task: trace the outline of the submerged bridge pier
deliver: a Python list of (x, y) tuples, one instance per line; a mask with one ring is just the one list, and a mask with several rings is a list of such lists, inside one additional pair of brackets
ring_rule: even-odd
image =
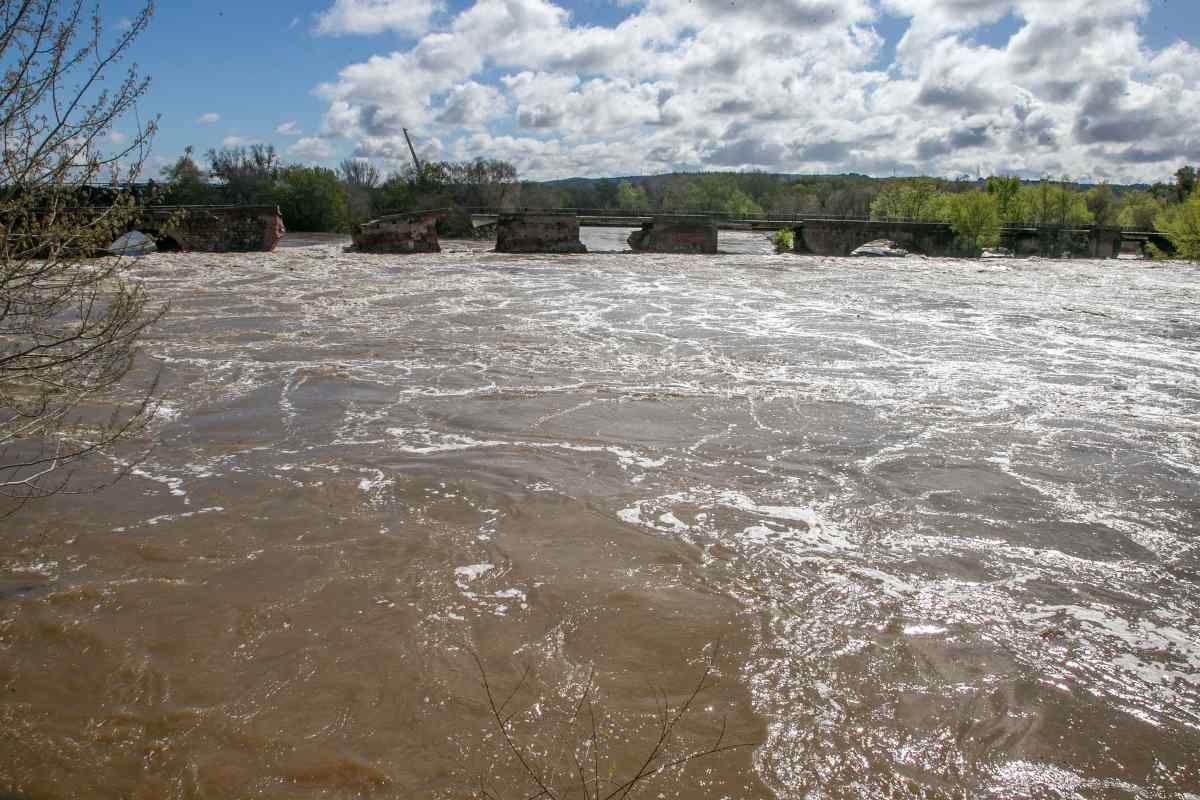
[(716, 254), (718, 250), (718, 226), (710, 217), (687, 215), (671, 216), (656, 216), (651, 221), (643, 223), (641, 229), (633, 232), (628, 238), (628, 243), (635, 252), (677, 253), (690, 254)]

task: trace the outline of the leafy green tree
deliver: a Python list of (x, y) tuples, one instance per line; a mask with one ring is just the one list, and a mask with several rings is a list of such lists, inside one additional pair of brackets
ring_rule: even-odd
[(660, 207), (667, 210), (699, 209), (703, 202), (698, 187), (694, 182), (694, 176), (672, 175), (662, 190), (660, 198)]
[(735, 216), (760, 216), (765, 214), (761, 206), (749, 195), (739, 189), (735, 189), (721, 204), (720, 210)]
[(1178, 202), (1184, 203), (1193, 196), (1197, 186), (1197, 173), (1196, 168), (1190, 165), (1185, 165), (1176, 171), (1176, 194)]
[(379, 213), (383, 214), (408, 210), (414, 207), (414, 193), (412, 185), (405, 175), (398, 173), (391, 173), (383, 183), (379, 189), (376, 199)]
[(313, 166), (288, 166), (279, 172), (273, 195), (274, 201), (279, 207), (288, 230), (310, 232), (334, 232), (347, 228), (347, 201), (345, 189), (334, 170)]
[(772, 213), (783, 214), (792, 214), (815, 211), (821, 207), (818, 196), (814, 193), (807, 191), (802, 184), (795, 183), (771, 198), (766, 208)]
[(889, 183), (876, 197), (870, 206), (871, 217), (875, 219), (896, 220), (910, 219), (916, 220), (937, 218), (937, 204), (935, 200), (940, 193), (943, 183), (935, 179), (919, 178)]
[(1022, 188), (1019, 197), (1021, 204), (1023, 221), (1041, 225), (1085, 225), (1092, 223), (1092, 216), (1081, 193), (1073, 191), (1068, 187), (1049, 180), (1042, 180), (1035, 186)]
[(1151, 192), (1132, 191), (1123, 195), (1121, 204), (1117, 219), (1120, 227), (1131, 230), (1144, 231), (1154, 230), (1156, 218), (1165, 207)]
[(896, 220), (905, 218), (904, 207), (904, 186), (897, 184), (886, 186), (870, 205), (870, 215), (873, 220)]
[(960, 240), (973, 250), (977, 251), (998, 245), (1000, 241), (1000, 230), (1002, 221), (999, 198), (994, 194), (976, 191), (943, 195), (948, 218), (953, 230)]
[(598, 199), (602, 208), (608, 209), (616, 206), (618, 190), (618, 186), (608, 179), (604, 179), (597, 184), (596, 189)]
[(1118, 206), (1111, 187), (1107, 184), (1101, 184), (1086, 192), (1085, 203), (1096, 224), (1101, 226), (1110, 227), (1117, 225)]
[(1169, 238), (1176, 248), (1177, 256), (1189, 260), (1200, 260), (1200, 191), (1194, 191), (1185, 203), (1165, 208), (1158, 216), (1156, 222), (1158, 228)]
[(1003, 221), (1008, 222), (1018, 221), (1021, 214), (1021, 205), (1019, 199), (1021, 187), (1021, 180), (1016, 176), (1001, 177), (994, 176), (987, 179), (986, 191), (996, 199), (999, 213)]
[(645, 189), (640, 186), (635, 186), (628, 181), (621, 181), (618, 187), (617, 196), (617, 207), (625, 210), (644, 209), (650, 207), (650, 201)]

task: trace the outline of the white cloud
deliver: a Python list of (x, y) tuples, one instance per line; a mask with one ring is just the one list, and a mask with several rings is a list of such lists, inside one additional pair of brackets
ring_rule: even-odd
[[(347, 139), (358, 154), (399, 166), (409, 159), (400, 128), (407, 127), (444, 158), (509, 157), (527, 177), (640, 173), (678, 168), (760, 168), (776, 171), (850, 171), (951, 174), (1009, 170), (1131, 180), (1162, 178), (1182, 158), (1200, 159), (1200, 141), (1181, 112), (1200, 103), (1200, 50), (1182, 43), (1156, 53), (1140, 35), (1138, 25), (1148, 11), (1148, 0), (764, 0), (753, 5), (719, 0), (644, 0), (626, 3), (630, 16), (613, 27), (583, 25), (552, 0), (478, 0), (434, 30), (425, 30), (436, 8), (428, 2), (394, 3), (339, 0), (321, 19), (341, 19), (337, 32), (424, 31), (410, 45), (348, 65), (316, 90), (328, 103), (317, 144)], [(910, 18), (893, 66), (879, 63), (885, 44), (876, 29), (880, 11)], [(1017, 32), (1006, 42), (984, 43), (982, 28), (1010, 17)], [(379, 12), (369, 20), (357, 14), (370, 6)]]
[(291, 136), (298, 136), (302, 134), (298, 124), (296, 121), (287, 121), (282, 123), (275, 128), (275, 133), (280, 135)]
[(231, 148), (247, 146), (260, 143), (258, 139), (249, 138), (238, 135), (227, 135), (222, 141), (222, 146)]
[(428, 30), (432, 16), (442, 9), (442, 4), (434, 0), (335, 0), (334, 5), (318, 15), (314, 32), (324, 35), (377, 34), (389, 31), (414, 34), (419, 34)]
[(480, 127), (509, 111), (509, 101), (498, 88), (470, 81), (452, 87), (446, 94), (444, 99), (435, 110), (437, 122), (448, 126), (469, 127)]
[(311, 160), (324, 160), (334, 156), (334, 151), (328, 142), (317, 137), (303, 137), (286, 149), (288, 154), (296, 157)]
[(213, 112), (209, 112), (198, 117), (196, 121), (199, 124), (214, 124), (220, 120), (220, 114)]

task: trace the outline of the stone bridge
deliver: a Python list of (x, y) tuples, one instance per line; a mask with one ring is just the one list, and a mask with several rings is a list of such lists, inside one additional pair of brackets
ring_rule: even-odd
[[(718, 213), (705, 214), (589, 209), (495, 211), (477, 208), (471, 216), (476, 227), (498, 225), (498, 252), (577, 252), (579, 226), (642, 228), (629, 238), (633, 250), (663, 252), (715, 252), (708, 239), (717, 230), (793, 230), (795, 253), (831, 256), (849, 256), (857, 247), (877, 239), (890, 239), (912, 252), (932, 256), (967, 257), (978, 255), (960, 241), (948, 222), (867, 220), (795, 215), (737, 217)], [(1167, 254), (1175, 250), (1162, 234), (1132, 232), (1097, 226), (1044, 226), (1013, 224), (1002, 227), (1000, 244), (1020, 256), (1095, 258), (1117, 258), (1125, 244), (1140, 247), (1144, 253), (1151, 243)]]
[[(932, 256), (970, 257), (978, 254), (959, 240), (948, 222), (906, 222), (863, 220), (804, 220), (795, 224), (794, 251), (798, 253), (832, 256), (847, 256), (863, 244), (878, 239), (888, 239), (915, 253)], [(1114, 228), (1066, 226), (1027, 226), (1012, 225), (1001, 228), (1001, 245), (1019, 256), (1064, 257), (1105, 259), (1120, 255), (1123, 238), (1122, 230)]]

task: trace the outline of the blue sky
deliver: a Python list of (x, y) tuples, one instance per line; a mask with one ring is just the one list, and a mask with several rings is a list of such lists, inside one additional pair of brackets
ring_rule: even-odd
[[(190, 143), (200, 152), (229, 143), (271, 142), (288, 160), (332, 164), (347, 156), (370, 158), (386, 170), (404, 165), (400, 127), (409, 127), (427, 158), (509, 158), (530, 178), (652, 173), (680, 169), (765, 169), (778, 171), (961, 174), (1000, 171), (1115, 180), (1163, 179), (1185, 160), (1200, 160), (1200, 143), (1186, 114), (1200, 102), (1200, 4), (1190, 0), (757, 0), (358, 0), (215, 2), (203, 4), (161, 0), (150, 29), (137, 43), (132, 57), (153, 82), (139, 112), (162, 115), (154, 166), (175, 157)], [(104, 2), (104, 15), (113, 25), (135, 12), (138, 2)]]

